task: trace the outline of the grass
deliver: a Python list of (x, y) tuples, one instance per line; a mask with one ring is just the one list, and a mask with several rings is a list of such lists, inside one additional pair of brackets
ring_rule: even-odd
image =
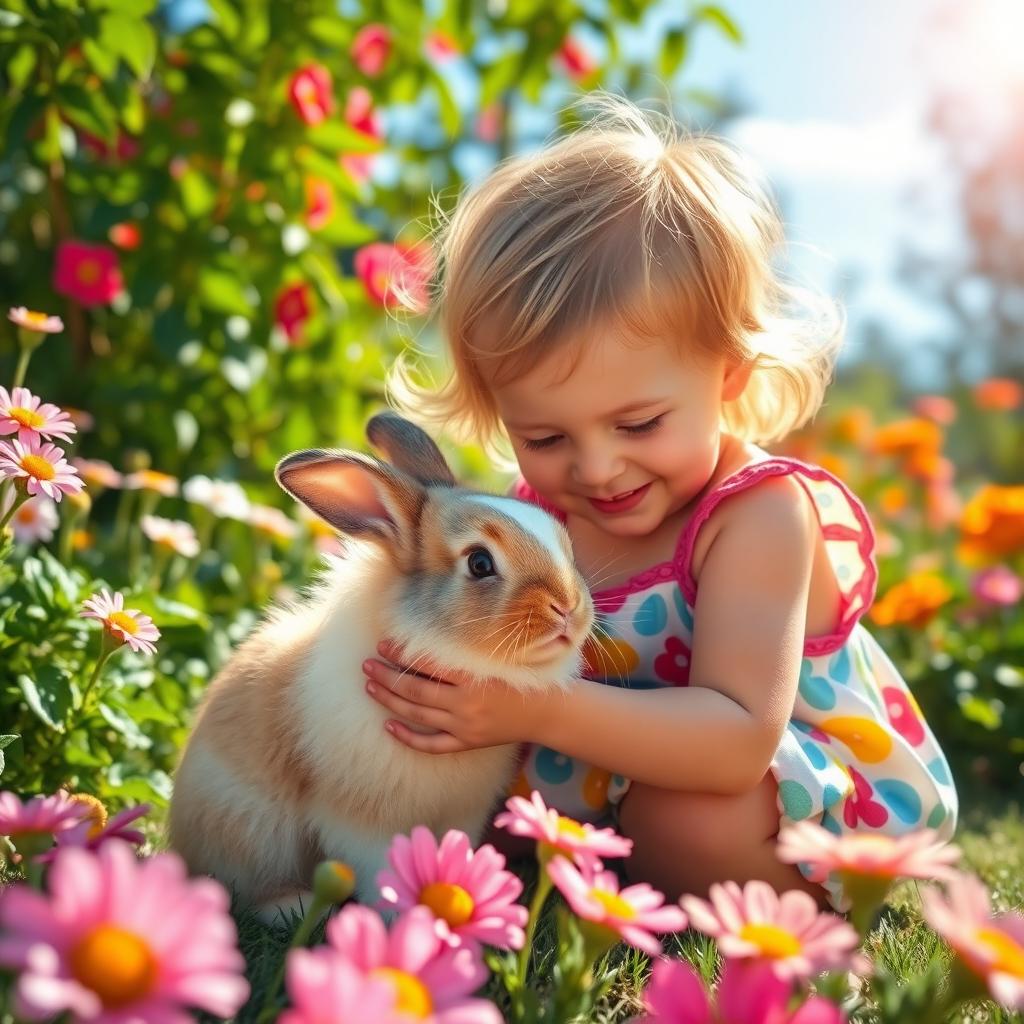
[[(965, 866), (979, 875), (989, 888), (996, 910), (1024, 909), (1024, 811), (1018, 803), (1003, 804), (998, 807), (964, 798), (962, 818), (956, 841), (964, 851)], [(918, 886), (911, 882), (896, 887), (867, 942), (871, 958), (906, 983), (926, 972), (936, 960), (945, 967), (950, 955), (944, 944), (921, 921)], [(650, 973), (648, 956), (622, 944), (609, 953), (604, 968), (616, 974), (611, 989), (591, 1016), (589, 1024), (619, 1024), (642, 1011), (640, 995)], [(268, 983), (287, 948), (290, 932), (285, 928), (271, 930), (247, 915), (238, 916), (241, 946), (249, 964), (254, 996), (238, 1016), (240, 1024), (256, 1021)], [(698, 933), (690, 931), (665, 937), (664, 952), (686, 958), (708, 982), (717, 972), (717, 955), (713, 941)], [(554, 910), (558, 894), (551, 896), (535, 937), (532, 978), (548, 978), (556, 946)], [(1024, 1024), (1024, 1015), (996, 1009), (991, 1003), (980, 1002), (970, 1006), (952, 1019), (959, 1024)], [(527, 885), (522, 901), (528, 902), (536, 877), (535, 865), (526, 862), (510, 865)], [(505, 1010), (508, 1005), (498, 981), (493, 978), (483, 993)], [(857, 1022), (876, 1020), (868, 1003), (857, 1011)], [(322, 927), (313, 936), (318, 941), (322, 936)]]

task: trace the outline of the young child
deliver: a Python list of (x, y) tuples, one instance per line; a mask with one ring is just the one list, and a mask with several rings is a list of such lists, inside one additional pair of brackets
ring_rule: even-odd
[(875, 594), (874, 535), (863, 505), (840, 480), (819, 467), (768, 454), (759, 444), (779, 440), (815, 415), (831, 375), (840, 332), (833, 305), (823, 317), (780, 277), (771, 263), (782, 237), (779, 217), (742, 157), (721, 140), (684, 134), (670, 120), (603, 92), (598, 118), (535, 155), (509, 158), (460, 202), (442, 234), (440, 325), (452, 358), (451, 378), (434, 393), (399, 365), (388, 383), (397, 405), (497, 454), (507, 437), (521, 473), (511, 492), (550, 511), (565, 524), (598, 609), (601, 637), (588, 651), (588, 670), (566, 697), (526, 702), (500, 683), (469, 689), (453, 679), (431, 682), (386, 662), (367, 663), (376, 700), (431, 735), (389, 722), (396, 740), (435, 754), (506, 741), (528, 744), (514, 793), (537, 789), (563, 816), (615, 825), (635, 843), (625, 871), (675, 897), (726, 879), (765, 879), (780, 891), (800, 887), (840, 907), (843, 898), (834, 880), (823, 891), (773, 854), (780, 824), (810, 819), (835, 832), (903, 833), (931, 826), (948, 838), (956, 827), (957, 799), (946, 761), (899, 672), (860, 622)]

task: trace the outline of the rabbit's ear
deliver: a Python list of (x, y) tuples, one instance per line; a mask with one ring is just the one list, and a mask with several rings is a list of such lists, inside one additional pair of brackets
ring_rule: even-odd
[(366, 435), (371, 444), (385, 453), (391, 464), (412, 476), (426, 486), (439, 486), (454, 487), (455, 479), (442, 453), (430, 436), (415, 424), (389, 410), (375, 414), (366, 424)]
[(384, 540), (402, 547), (413, 537), (426, 496), (426, 490), (415, 480), (375, 458), (351, 451), (312, 449), (297, 452), (283, 458), (275, 469), (275, 477), (282, 488), (342, 533), (372, 539)]

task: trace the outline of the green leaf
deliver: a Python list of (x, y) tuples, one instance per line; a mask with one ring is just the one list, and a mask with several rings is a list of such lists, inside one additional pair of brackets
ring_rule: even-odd
[(10, 743), (19, 738), (18, 734), (8, 734), (4, 735), (0, 735), (0, 773), (1, 775), (5, 767), (5, 757), (3, 751)]
[(211, 182), (204, 175), (194, 168), (190, 168), (182, 176), (179, 182), (182, 194), (182, 203), (187, 216), (193, 220), (203, 218), (212, 211), (216, 203), (216, 190)]
[(693, 20), (711, 22), (728, 38), (733, 42), (739, 44), (743, 42), (742, 32), (733, 20), (721, 7), (711, 4), (698, 6), (692, 13)]
[(29, 708), (37, 717), (52, 729), (61, 731), (63, 721), (72, 704), (72, 696), (70, 678), (65, 671), (52, 665), (43, 665), (36, 670), (34, 679), (24, 674), (18, 676), (17, 681)]
[(209, 308), (230, 314), (235, 313), (248, 317), (253, 312), (251, 304), (246, 297), (245, 288), (236, 274), (214, 267), (203, 267), (199, 270), (198, 289), (200, 300)]
[(688, 40), (688, 34), (685, 28), (679, 27), (671, 30), (666, 34), (659, 57), (659, 72), (662, 78), (667, 79), (673, 76), (686, 56)]
[(991, 731), (998, 729), (1002, 721), (1002, 717), (998, 707), (994, 703), (976, 695), (962, 695), (960, 702), (961, 713), (969, 720), (974, 722)]
[(326, 120), (308, 129), (307, 137), (315, 146), (332, 154), (347, 153), (371, 153), (378, 152), (384, 148), (384, 142), (339, 120)]
[(462, 118), (461, 112), (446, 81), (432, 65), (426, 65), (427, 76), (434, 85), (438, 100), (441, 123), (449, 140), (457, 139), (460, 131)]
[(130, 714), (121, 708), (114, 707), (105, 702), (101, 702), (98, 707), (100, 714), (123, 738), (127, 746), (134, 749), (149, 749), (152, 745), (152, 740), (143, 733)]
[(118, 128), (117, 118), (113, 109), (106, 101), (100, 92), (87, 90), (78, 85), (64, 84), (57, 87), (55, 94), (57, 104), (62, 114), (69, 120), (107, 142), (113, 142)]
[(486, 108), (517, 80), (523, 61), (523, 54), (517, 51), (513, 51), (503, 55), (486, 69), (482, 74), (480, 91), (479, 104), (480, 109)]
[(232, 40), (238, 35), (242, 22), (241, 14), (232, 0), (207, 0), (215, 21), (226, 39)]
[(143, 18), (153, 12), (158, 4), (158, 0), (97, 0), (97, 6), (101, 6), (107, 9), (130, 17)]
[(118, 57), (116, 53), (108, 48), (98, 39), (86, 36), (82, 43), (82, 51), (94, 71), (104, 80), (112, 80), (116, 74), (118, 63)]
[(148, 79), (152, 71), (156, 53), (156, 36), (151, 26), (145, 21), (126, 14), (112, 13), (102, 17), (100, 42), (110, 50), (119, 55), (139, 79)]

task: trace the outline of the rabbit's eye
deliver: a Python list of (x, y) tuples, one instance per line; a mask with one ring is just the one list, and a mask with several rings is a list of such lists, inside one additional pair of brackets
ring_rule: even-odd
[(484, 578), (498, 574), (491, 555), (485, 548), (476, 548), (468, 555), (467, 562), (470, 573), (476, 578)]

